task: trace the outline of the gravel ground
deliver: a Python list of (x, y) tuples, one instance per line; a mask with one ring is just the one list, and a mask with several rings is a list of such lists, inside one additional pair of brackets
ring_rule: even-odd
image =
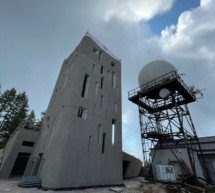
[[(153, 185), (149, 184), (149, 185), (144, 184), (144, 188), (140, 185), (143, 183), (139, 182), (144, 179), (142, 178), (132, 178), (134, 179), (124, 180), (124, 187), (119, 187), (123, 190), (120, 193), (165, 193), (165, 190), (159, 185)], [(18, 187), (18, 180), (11, 179), (9, 180), (0, 180), (0, 193), (56, 193), (56, 191), (45, 191), (35, 188), (24, 188)], [(60, 191), (58, 192), (61, 193), (113, 193), (115, 192), (111, 190), (110, 191), (111, 187), (106, 187), (108, 188), (91, 188), (83, 190)]]
[[(54, 193), (56, 191), (46, 191), (40, 190), (36, 188), (24, 188), (18, 187), (18, 180), (12, 179), (8, 180), (0, 180), (0, 193)], [(140, 184), (139, 179), (137, 178), (133, 179), (124, 181), (125, 187), (121, 188), (123, 189), (123, 193), (128, 193), (132, 192), (133, 193), (138, 193), (143, 191), (136, 190), (139, 188)], [(113, 193), (115, 192), (110, 190), (111, 187), (107, 187), (109, 188), (91, 188), (83, 190), (62, 191), (58, 191), (61, 193)]]

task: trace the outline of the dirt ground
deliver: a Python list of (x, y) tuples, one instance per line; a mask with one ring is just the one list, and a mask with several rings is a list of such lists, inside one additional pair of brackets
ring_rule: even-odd
[[(141, 181), (145, 180), (142, 178), (133, 178), (135, 179), (124, 180), (124, 187), (120, 187), (116, 188), (112, 187), (102, 188), (91, 188), (83, 190), (59, 191), (61, 192), (58, 193), (112, 193), (116, 192), (121, 193), (166, 193), (166, 192), (162, 186), (158, 184), (156, 185), (145, 184)], [(8, 180), (0, 180), (0, 193), (54, 193), (56, 191), (45, 191), (35, 188), (24, 188), (18, 187), (18, 180), (12, 179)]]

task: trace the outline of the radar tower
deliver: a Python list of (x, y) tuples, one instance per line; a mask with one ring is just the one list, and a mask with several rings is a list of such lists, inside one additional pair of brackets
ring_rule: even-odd
[[(195, 127), (193, 123), (189, 109), (188, 104), (196, 101), (198, 92), (192, 87), (188, 87), (172, 64), (162, 60), (156, 60), (145, 65), (140, 72), (138, 79), (139, 83), (139, 87), (128, 92), (128, 99), (132, 102), (138, 105), (142, 145), (144, 166), (147, 168), (153, 161), (157, 148), (166, 148), (170, 150), (180, 165), (183, 174), (182, 181), (185, 181), (188, 177), (193, 179), (194, 183), (198, 183), (199, 176), (196, 165), (194, 152), (198, 152), (199, 159), (202, 166), (203, 174), (207, 183), (211, 180), (202, 154), (202, 150), (198, 138)], [(187, 150), (187, 151), (191, 167), (189, 169), (184, 161), (176, 155), (175, 150), (179, 145), (184, 146)], [(153, 147), (154, 151), (153, 155), (151, 155), (150, 151)]]

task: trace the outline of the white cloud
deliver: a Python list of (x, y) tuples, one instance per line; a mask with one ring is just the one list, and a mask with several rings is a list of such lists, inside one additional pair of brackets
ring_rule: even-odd
[(161, 33), (161, 37), (157, 40), (163, 52), (168, 55), (169, 54), (185, 58), (191, 58), (209, 60), (214, 61), (215, 57), (215, 52), (214, 54), (215, 47), (214, 43), (215, 39), (215, 24), (214, 20), (215, 6), (215, 2), (210, 0), (201, 0), (201, 6), (195, 9), (188, 11), (183, 12), (180, 16), (176, 25), (172, 25), (167, 27)]
[(126, 124), (127, 123), (129, 122), (129, 114), (130, 113), (126, 112), (122, 114), (122, 122)]
[(211, 132), (215, 124), (214, 118), (215, 112), (215, 108), (213, 103), (214, 93), (215, 69), (214, 60), (215, 62), (215, 24), (214, 20), (215, 6), (215, 1), (207, 0), (202, 0), (200, 6), (194, 9), (182, 13), (178, 19), (178, 23), (168, 26), (162, 31), (160, 36), (158, 37), (151, 36), (148, 40), (149, 49), (153, 47), (152, 45), (157, 45), (154, 55), (159, 53), (164, 59), (173, 63), (176, 67), (180, 67), (180, 72), (186, 72), (185, 82), (189, 85), (194, 84), (197, 88), (202, 89), (206, 88), (204, 94), (204, 98), (199, 101), (199, 103), (193, 103), (189, 105), (191, 108), (191, 113), (198, 132), (200, 136), (215, 135)]
[(136, 1), (130, 0), (125, 0), (121, 1), (115, 0), (108, 0), (110, 1), (106, 1), (105, 5), (101, 4), (97, 5), (103, 10), (105, 8), (103, 15), (103, 19), (106, 21), (110, 21), (112, 19), (116, 18), (121, 20), (121, 21), (133, 23), (139, 22), (142, 20), (147, 21), (151, 19), (155, 16), (159, 14), (161, 14), (169, 10), (172, 6), (174, 2), (174, 0), (159, 0), (161, 1), (153, 0), (149, 0), (151, 1), (145, 0), (134, 0)]

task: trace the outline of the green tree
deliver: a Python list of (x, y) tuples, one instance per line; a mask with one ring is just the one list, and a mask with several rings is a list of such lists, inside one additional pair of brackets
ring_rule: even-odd
[(16, 89), (12, 87), (12, 89), (4, 91), (5, 92), (0, 92), (0, 144), (3, 148), (7, 142), (9, 138), (14, 131), (19, 125), (27, 116), (28, 110), (28, 99), (25, 92), (17, 93)]
[(27, 120), (27, 128), (25, 125), (25, 129), (29, 129), (37, 131), (40, 131), (42, 128), (42, 122), (43, 118), (42, 116), (41, 120), (36, 120), (34, 111), (32, 110), (29, 114), (26, 120)]

